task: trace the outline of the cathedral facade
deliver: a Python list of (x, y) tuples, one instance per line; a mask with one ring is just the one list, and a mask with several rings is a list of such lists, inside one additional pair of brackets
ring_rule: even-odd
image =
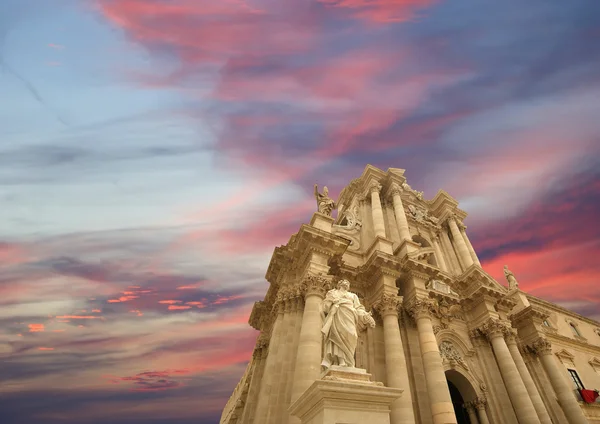
[[(508, 284), (498, 282), (483, 270), (462, 223), (467, 214), (458, 207), (458, 202), (441, 189), (431, 201), (408, 185), (402, 169), (391, 168), (386, 172), (368, 165), (361, 176), (344, 188), (336, 202), (315, 190), (319, 210), (284, 246), (276, 247), (265, 277), (270, 284), (264, 300), (255, 304), (248, 323), (260, 333), (249, 365), (223, 411), (221, 424), (298, 424), (302, 421), (290, 412), (291, 406), (322, 374), (323, 341), (321, 304), (327, 291), (344, 278), (376, 322), (359, 333), (354, 366), (365, 370), (386, 387), (403, 389), (402, 395), (390, 405), (390, 424), (569, 424), (600, 423), (600, 402), (594, 389), (600, 388), (600, 323), (520, 291), (517, 279), (506, 266), (504, 271)], [(330, 215), (337, 207), (337, 219)]]

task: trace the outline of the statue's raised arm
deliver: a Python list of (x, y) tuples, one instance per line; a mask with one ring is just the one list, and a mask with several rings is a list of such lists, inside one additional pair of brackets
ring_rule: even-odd
[(331, 217), (332, 212), (336, 206), (334, 201), (328, 195), (328, 188), (324, 185), (323, 193), (319, 193), (317, 183), (314, 186), (314, 194), (317, 201), (318, 212), (326, 215)]

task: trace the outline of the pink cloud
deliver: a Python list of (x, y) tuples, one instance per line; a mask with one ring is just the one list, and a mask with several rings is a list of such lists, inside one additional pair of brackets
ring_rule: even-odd
[(48, 46), (54, 49), (61, 50), (65, 48), (65, 46), (60, 44), (49, 43)]
[(191, 308), (193, 306), (177, 305), (169, 305), (168, 310), (186, 310)]
[(180, 300), (161, 300), (157, 302), (160, 304), (166, 304), (173, 305), (178, 303), (182, 303), (182, 301)]
[(33, 323), (35, 324), (28, 324), (29, 330), (29, 332), (44, 332), (45, 328), (44, 324), (37, 324)]

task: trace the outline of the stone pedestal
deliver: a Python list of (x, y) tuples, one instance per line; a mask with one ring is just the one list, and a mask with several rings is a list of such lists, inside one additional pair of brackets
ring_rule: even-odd
[(333, 366), (323, 374), (321, 379), (314, 382), (291, 406), (289, 410), (292, 415), (301, 419), (302, 424), (390, 424), (390, 405), (401, 396), (403, 389), (384, 387), (382, 383), (378, 383), (370, 381), (371, 375), (362, 369)]

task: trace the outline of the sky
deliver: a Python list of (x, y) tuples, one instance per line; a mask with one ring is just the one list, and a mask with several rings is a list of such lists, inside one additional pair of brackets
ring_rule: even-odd
[(595, 0), (450, 0), (0, 0), (0, 409), (3, 423), (152, 424), (217, 424), (222, 409), (250, 359), (257, 333), (246, 323), (253, 304), (267, 293), (265, 274), (274, 247), (284, 244), (316, 210), (312, 184), (327, 185), (333, 197), (369, 163), (384, 170), (393, 167), (405, 169), (409, 184), (430, 198), (443, 188), (469, 213), (466, 230), (487, 272), (505, 284), (501, 267), (507, 263), (524, 291), (600, 320), (600, 224), (600, 3)]

